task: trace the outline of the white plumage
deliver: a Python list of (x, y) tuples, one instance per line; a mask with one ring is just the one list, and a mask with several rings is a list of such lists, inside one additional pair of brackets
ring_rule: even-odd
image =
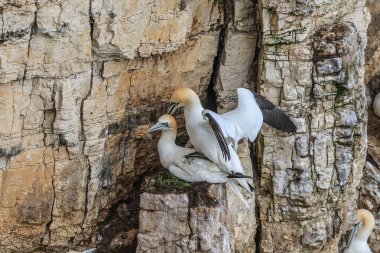
[[(161, 164), (171, 172), (175, 176), (188, 182), (200, 182), (205, 181), (211, 183), (227, 183), (248, 209), (249, 207), (246, 201), (233, 181), (229, 176), (235, 176), (222, 170), (215, 164), (205, 158), (199, 158), (195, 157), (187, 158), (185, 156), (195, 152), (195, 149), (181, 147), (175, 144), (175, 142), (177, 131), (177, 127), (175, 119), (167, 114), (160, 117), (157, 123), (149, 129), (149, 132), (160, 130), (163, 130), (158, 144), (158, 150)], [(237, 180), (247, 180), (242, 177)]]
[[(204, 109), (202, 106), (198, 96), (193, 90), (186, 88), (178, 88), (173, 94), (170, 101), (175, 103), (169, 107), (169, 112), (173, 112), (177, 108), (183, 106), (185, 117), (186, 129), (192, 144), (198, 152), (202, 153), (214, 163), (218, 165), (221, 169), (227, 173), (235, 173), (246, 174), (232, 145), (228, 145), (224, 137), (220, 132), (223, 130), (216, 131), (211, 127), (209, 123), (202, 114)], [(253, 187), (248, 183), (246, 179), (234, 179), (238, 184), (248, 191), (253, 191)], [(224, 124), (221, 126), (227, 128)], [(227, 131), (231, 131), (229, 128)]]

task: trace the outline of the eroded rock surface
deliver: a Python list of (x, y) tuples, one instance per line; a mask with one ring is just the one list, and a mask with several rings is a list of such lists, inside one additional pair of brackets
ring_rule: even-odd
[[(380, 31), (380, 2), (373, 0), (367, 0), (367, 7), (371, 15), (371, 22), (369, 25), (367, 33), (368, 37), (367, 46), (365, 52), (366, 59), (365, 72), (365, 80), (367, 88), (368, 116), (368, 149), (376, 161), (380, 163), (380, 137), (379, 132), (380, 120), (373, 112), (373, 100), (380, 91), (380, 41), (378, 35)], [(380, 201), (380, 190), (378, 186), (380, 182), (379, 174), (380, 172), (372, 166), (367, 164), (364, 171), (363, 179), (361, 183), (361, 192), (359, 202), (359, 207), (368, 209), (374, 214), (376, 221), (375, 229), (370, 238), (370, 246), (374, 253), (380, 251), (380, 209), (378, 208)]]
[(141, 175), (159, 164), (155, 148), (156, 139), (145, 133), (151, 123), (167, 110), (165, 100), (177, 86), (187, 86), (202, 94), (207, 89), (218, 45), (220, 26), (224, 24), (223, 6), (214, 1), (84, 1), (65, 1), (7, 1), (0, 3), (1, 14), (0, 59), (0, 104), (0, 156), (1, 178), (0, 231), (0, 252), (22, 252), (44, 247), (61, 252), (67, 249), (84, 249), (103, 240), (97, 227), (109, 216), (109, 210), (118, 210), (117, 206), (124, 201)]
[(369, 19), (363, 1), (294, 1), (292, 6), (287, 1), (264, 0), (261, 6), (263, 21), (263, 42), (259, 73), (258, 90), (290, 115), (298, 127), (297, 134), (291, 135), (276, 132), (267, 126), (263, 128), (258, 152), (261, 169), (260, 191), (257, 195), (260, 210), (261, 238), (260, 246), (261, 252), (338, 252), (338, 243), (351, 221), (347, 217), (348, 207), (354, 203), (364, 164), (366, 152), (366, 111), (364, 87), (364, 49), (366, 41), (366, 29)]
[[(193, 206), (187, 194), (163, 195), (144, 193), (140, 204), (141, 210), (140, 230), (138, 251), (142, 252), (167, 246), (185, 251), (202, 250), (252, 252), (258, 247), (263, 252), (337, 252), (340, 237), (345, 231), (347, 205), (355, 199), (365, 157), (366, 114), (364, 102), (363, 75), (365, 33), (368, 17), (363, 0), (347, 1), (316, 0), (306, 1), (264, 0), (205, 1), (167, 0), (143, 1), (78, 1), (31, 1), (19, 0), (0, 2), (1, 27), (0, 46), (0, 180), (1, 189), (0, 210), (0, 252), (58, 252), (87, 249), (99, 244), (105, 252), (122, 252), (135, 248), (138, 231), (136, 208), (139, 182), (159, 166), (156, 148), (157, 137), (146, 134), (150, 124), (166, 111), (168, 98), (173, 90), (180, 86), (190, 87), (222, 112), (234, 106), (235, 89), (245, 82), (267, 97), (289, 114), (298, 126), (298, 133), (290, 136), (264, 126), (258, 147), (242, 144), (239, 153), (246, 171), (258, 178), (256, 196), (248, 197), (253, 210), (257, 211), (258, 231), (256, 235), (256, 214), (242, 208), (238, 199), (229, 193), (225, 203), (225, 194), (220, 186), (212, 186), (208, 193), (219, 202), (216, 206)], [(162, 237), (152, 240), (153, 227), (169, 217), (177, 222), (160, 228)], [(258, 155), (259, 167), (252, 168), (253, 151)], [(149, 201), (163, 204), (151, 207)], [(377, 6), (376, 1), (369, 1), (369, 6)], [(131, 226), (127, 221), (132, 215), (134, 219)], [(371, 72), (379, 65), (374, 61)], [(179, 132), (183, 136), (183, 122)]]
[(233, 242), (227, 224), (227, 206), (224, 185), (219, 184), (202, 186), (198, 184), (187, 193), (145, 193), (141, 194), (139, 221), (140, 219), (137, 252), (234, 252)]

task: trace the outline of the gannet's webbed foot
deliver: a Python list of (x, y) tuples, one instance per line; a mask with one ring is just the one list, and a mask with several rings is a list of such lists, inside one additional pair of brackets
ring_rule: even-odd
[(232, 172), (228, 174), (227, 178), (247, 178), (254, 179), (253, 177), (245, 175), (241, 173), (233, 172)]
[(195, 152), (185, 155), (186, 160), (187, 159), (192, 158), (197, 158), (204, 159), (210, 161), (205, 155), (199, 152), (195, 151)]

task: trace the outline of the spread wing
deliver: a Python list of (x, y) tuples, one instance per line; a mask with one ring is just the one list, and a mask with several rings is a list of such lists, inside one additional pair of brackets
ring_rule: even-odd
[(227, 136), (227, 133), (223, 127), (223, 126), (218, 123), (217, 118), (222, 117), (211, 111), (207, 110), (203, 110), (202, 115), (203, 113), (203, 116), (208, 122), (214, 133), (222, 152), (223, 156), (223, 157), (226, 161), (231, 159), (231, 157), (229, 149), (225, 136)]
[(290, 118), (283, 112), (271, 102), (267, 99), (259, 94), (252, 92), (254, 95), (257, 103), (263, 114), (263, 119), (265, 123), (278, 130), (280, 130), (289, 133), (295, 133), (297, 129), (297, 128)]

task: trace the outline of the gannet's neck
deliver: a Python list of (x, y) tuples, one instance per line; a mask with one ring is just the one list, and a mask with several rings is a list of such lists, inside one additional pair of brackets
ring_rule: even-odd
[(358, 232), (356, 236), (353, 240), (356, 241), (367, 242), (368, 239), (370, 235), (372, 230), (367, 229), (363, 229), (363, 227), (361, 227)]
[(357, 241), (367, 242), (368, 239), (374, 227), (374, 223), (371, 222), (371, 220), (363, 220), (363, 223), (360, 227), (354, 240)]
[(194, 118), (202, 118), (202, 111), (204, 110), (198, 97), (197, 97), (193, 99), (192, 99), (191, 103), (187, 103), (184, 108), (185, 118), (188, 119), (188, 117)]
[(165, 156), (175, 148), (176, 148), (175, 140), (176, 138), (177, 133), (177, 129), (170, 129), (162, 131), (161, 136), (158, 143), (158, 150), (159, 154)]
[(358, 219), (360, 222), (360, 226), (358, 231), (354, 239), (352, 240), (356, 241), (360, 241), (366, 243), (375, 225), (375, 221), (374, 217), (371, 212), (365, 209), (359, 209), (357, 212)]

